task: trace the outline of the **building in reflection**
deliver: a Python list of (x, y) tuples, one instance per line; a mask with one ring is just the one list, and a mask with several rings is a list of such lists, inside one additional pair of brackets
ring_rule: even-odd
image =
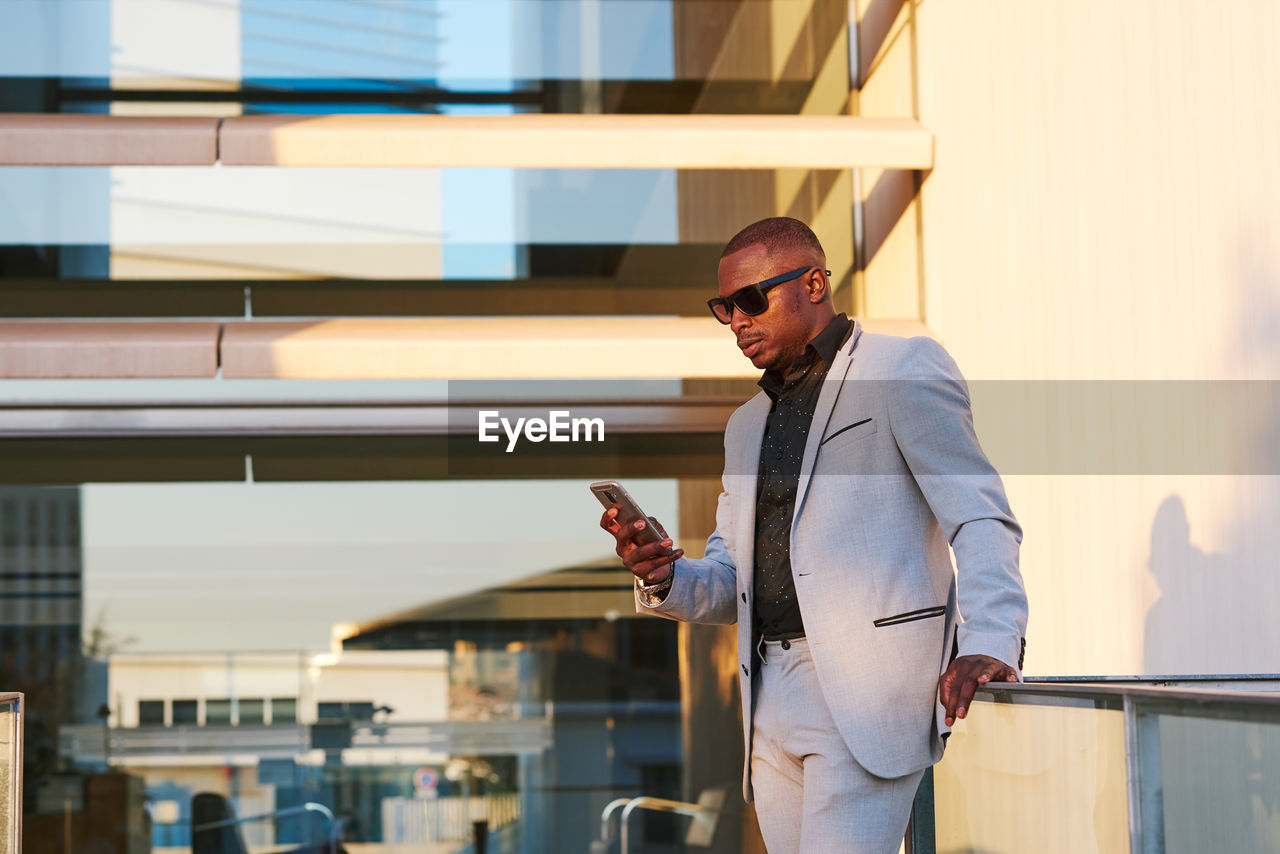
[[(442, 770), (449, 755), (448, 736), (431, 737), (420, 727), (448, 720), (448, 656), (442, 652), (402, 652), (133, 654), (120, 652), (107, 659), (113, 715), (105, 753), (101, 725), (63, 727), (61, 748), (71, 765), (88, 769), (102, 763), (145, 780), (156, 847), (184, 846), (190, 843), (193, 796), (204, 791), (225, 795), (238, 816), (270, 815), (314, 800), (330, 805), (339, 820), (358, 819), (364, 835), (380, 840), (380, 799), (413, 794), (412, 772), (424, 766)], [(304, 842), (329, 830), (298, 818), (282, 818), (245, 824), (242, 834), (250, 845)]]
[(39, 780), (58, 769), (58, 728), (80, 720), (94, 720), (102, 703), (106, 702), (105, 672), (93, 657), (97, 649), (82, 650), (82, 641), (91, 646), (102, 643), (101, 629), (83, 630), (81, 523), (81, 496), (79, 487), (46, 488), (0, 485), (0, 684), (27, 694), (25, 774), (32, 803)]
[[(419, 607), (357, 626), (343, 642), (343, 649), (441, 649), (450, 651), (451, 718), (487, 722), (496, 739), (505, 727), (531, 713), (546, 721), (548, 739), (544, 749), (517, 754), (515, 771), (523, 825), (520, 850), (585, 850), (598, 834), (601, 811), (613, 799), (641, 794), (674, 799), (681, 797), (682, 733), (677, 627), (673, 622), (635, 615), (631, 576), (613, 561), (540, 574), (503, 586)], [(649, 839), (675, 841), (675, 826), (659, 817), (649, 829)]]
[[(505, 586), (426, 605), (360, 625), (337, 626), (334, 652), (314, 654), (252, 653), (115, 653), (108, 658), (112, 720), (108, 730), (93, 722), (62, 727), (61, 748), (69, 764), (87, 769), (103, 762), (145, 781), (154, 846), (182, 847), (190, 837), (196, 793), (221, 793), (240, 816), (280, 816), (244, 825), (246, 843), (259, 846), (301, 842), (328, 829), (280, 814), (312, 800), (331, 805), (338, 820), (368, 841), (402, 844), (438, 842), (469, 829), (459, 815), (488, 815), (496, 832), (518, 819), (521, 850), (585, 849), (598, 831), (598, 817), (607, 802), (640, 793), (673, 799), (681, 794), (681, 718), (675, 623), (634, 615), (628, 574), (612, 563), (539, 574)], [(650, 821), (649, 837), (674, 839), (674, 828), (659, 817)]]

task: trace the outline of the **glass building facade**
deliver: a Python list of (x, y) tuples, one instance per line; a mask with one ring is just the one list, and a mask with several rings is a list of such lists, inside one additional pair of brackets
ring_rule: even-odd
[[(443, 406), (463, 392), (451, 379), (234, 379), (220, 371), (202, 378), (0, 379), (0, 402), (58, 407), (185, 409), (183, 429), (9, 433), (0, 442), (0, 577), (4, 586), (0, 688), (26, 692), (25, 851), (230, 850), (232, 832), (252, 851), (308, 843), (334, 831), (353, 850), (467, 851), (483, 818), (490, 851), (586, 852), (608, 802), (626, 795), (690, 800), (717, 786), (737, 805), (742, 743), (732, 722), (737, 698), (681, 673), (681, 656), (706, 654), (737, 668), (723, 635), (635, 615), (629, 576), (614, 556), (586, 482), (628, 474), (627, 487), (676, 536), (705, 537), (721, 460), (716, 431), (664, 428), (512, 478), (498, 464), (458, 470), (441, 436), (361, 425), (285, 428), (270, 419), (284, 411)], [(321, 321), (334, 318), (703, 318), (722, 243), (751, 219), (786, 213), (815, 222), (825, 240), (841, 308), (856, 306), (851, 170), (409, 168), (0, 165), (0, 320), (88, 323)], [(174, 117), (357, 115), (659, 114), (836, 115), (849, 112), (848, 4), (640, 0), (9, 0), (0, 8), (0, 110), (10, 113)], [(482, 389), (506, 399), (660, 400), (709, 396), (729, 408), (752, 391), (751, 381), (634, 375), (619, 350), (618, 381), (547, 391), (512, 382)], [(684, 850), (685, 825), (666, 815), (636, 821), (648, 850)], [(741, 849), (741, 805), (717, 832), (724, 851)], [(268, 410), (258, 428), (226, 427), (226, 411)], [(705, 691), (720, 695), (705, 721), (689, 711)]]

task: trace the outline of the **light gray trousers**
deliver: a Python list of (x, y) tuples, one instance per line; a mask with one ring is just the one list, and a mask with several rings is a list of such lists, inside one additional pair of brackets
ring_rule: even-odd
[(751, 771), (756, 810), (768, 854), (892, 854), (899, 851), (923, 770), (894, 779), (879, 778), (863, 768), (854, 758), (840, 735), (820, 689), (807, 641), (801, 640), (762, 643), (764, 660), (756, 669)]

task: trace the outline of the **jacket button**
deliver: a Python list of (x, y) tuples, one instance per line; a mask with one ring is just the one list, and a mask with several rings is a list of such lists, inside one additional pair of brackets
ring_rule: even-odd
[(744, 603), (748, 600), (744, 591), (741, 595), (742, 600)]

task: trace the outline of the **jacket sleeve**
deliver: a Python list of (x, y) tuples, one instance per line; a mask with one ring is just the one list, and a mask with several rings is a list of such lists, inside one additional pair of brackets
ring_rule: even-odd
[(652, 613), (673, 619), (710, 624), (732, 624), (737, 622), (736, 565), (728, 544), (733, 542), (733, 521), (729, 488), (732, 477), (727, 474), (722, 478), (723, 490), (718, 500), (716, 529), (708, 538), (704, 557), (700, 559), (679, 558), (673, 565), (673, 583), (662, 603), (649, 607), (637, 589), (636, 595), (636, 611)]
[(1023, 531), (1010, 510), (1001, 479), (981, 449), (974, 428), (968, 387), (954, 361), (938, 342), (924, 337), (907, 340), (895, 369), (889, 395), (889, 418), (893, 435), (916, 482), (954, 552), (957, 569), (958, 606), (962, 622), (958, 625), (958, 655), (986, 654), (1020, 670), (1029, 607), (1019, 568), (1019, 549)]

